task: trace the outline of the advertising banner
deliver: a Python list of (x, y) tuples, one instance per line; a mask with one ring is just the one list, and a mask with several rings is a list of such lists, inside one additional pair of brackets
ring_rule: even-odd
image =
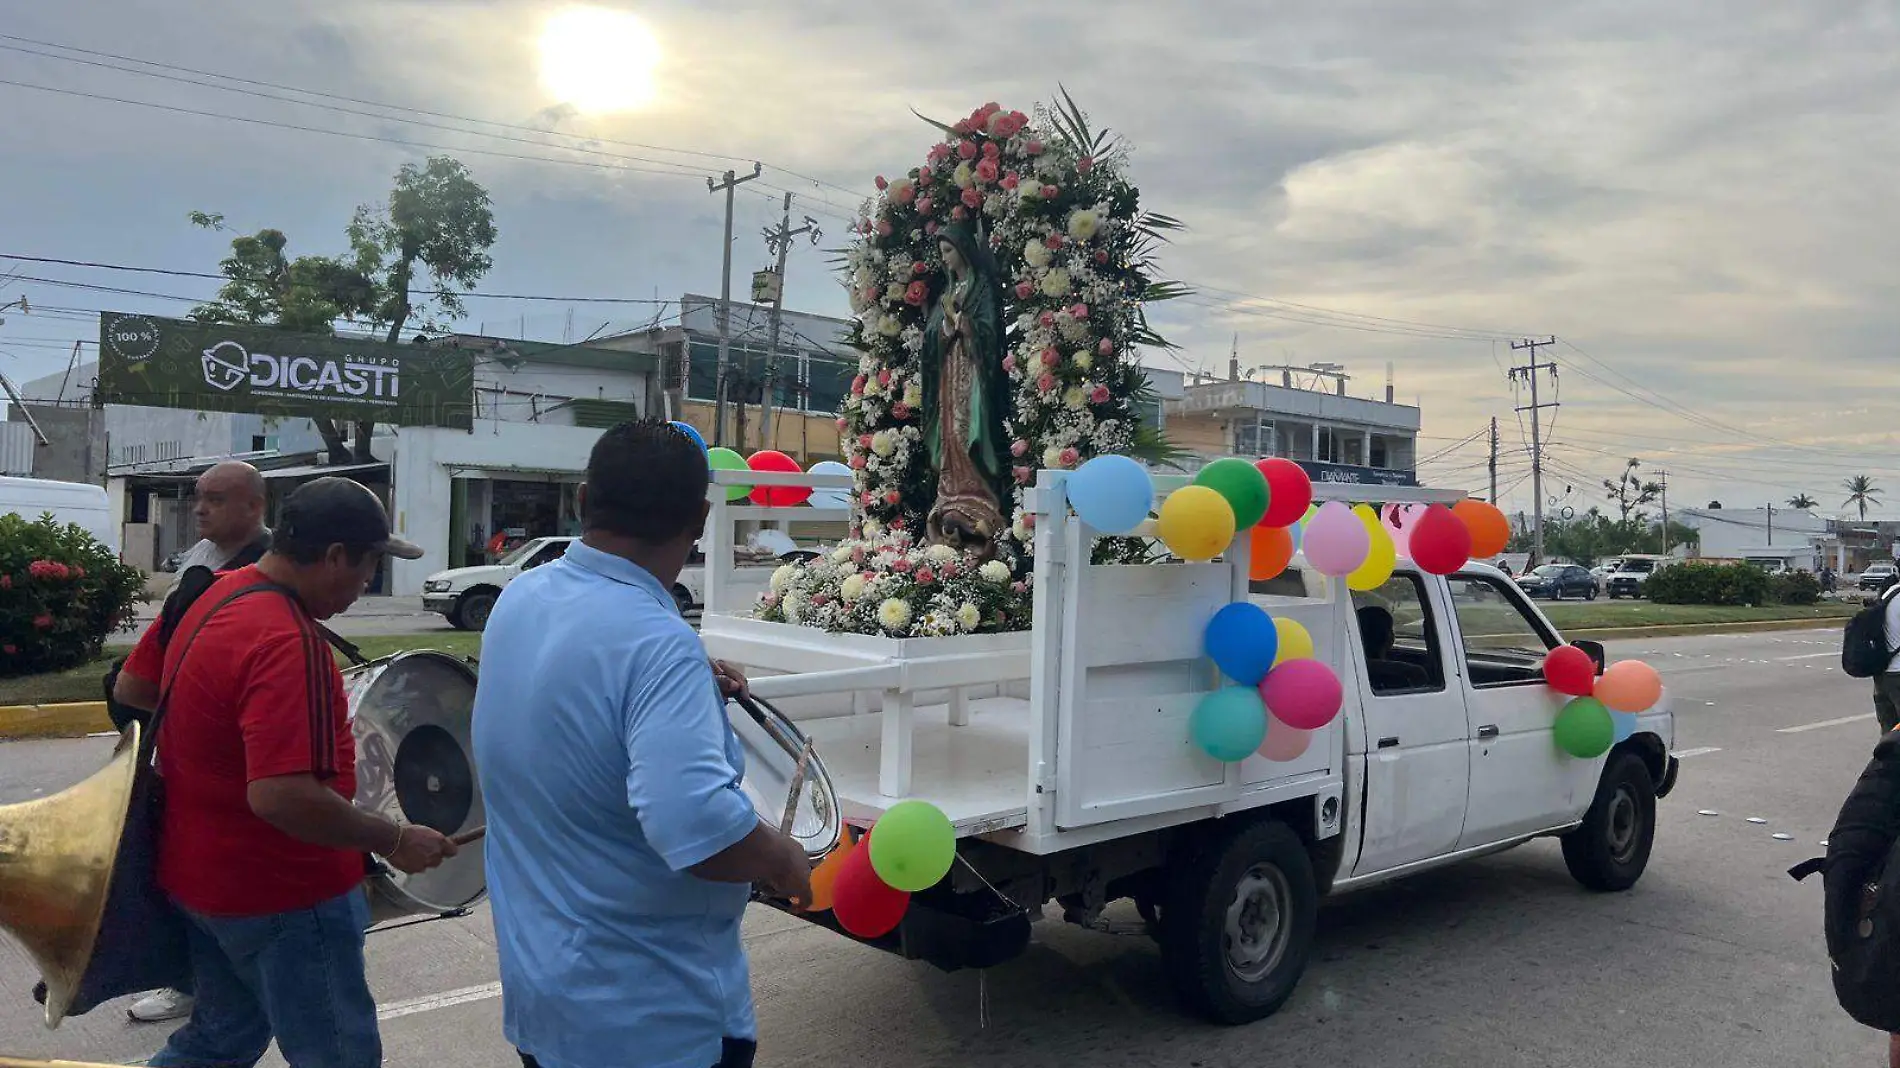
[(203, 323), (136, 314), (101, 313), (98, 398), (100, 402), (291, 417), (324, 417), (347, 421), (363, 420), (405, 426), (436, 426), (470, 430), (473, 410), (472, 356), (463, 351), (384, 343), (376, 340), (293, 333), (262, 327)]

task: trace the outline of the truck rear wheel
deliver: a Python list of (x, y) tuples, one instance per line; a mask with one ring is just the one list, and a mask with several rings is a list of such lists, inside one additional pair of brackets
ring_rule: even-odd
[(487, 588), (479, 588), (465, 593), (457, 600), (451, 622), (460, 629), (482, 632), (497, 599), (497, 592)]
[(1260, 821), (1210, 836), (1172, 873), (1158, 923), (1162, 958), (1176, 992), (1188, 1009), (1221, 1024), (1245, 1024), (1273, 1014), (1290, 998), (1307, 964), (1317, 923), (1318, 894), (1311, 862), (1304, 843), (1290, 828), (1276, 821)]
[(1560, 838), (1568, 872), (1582, 885), (1595, 891), (1612, 892), (1627, 890), (1639, 880), (1645, 870), (1654, 839), (1656, 804), (1654, 781), (1642, 759), (1632, 752), (1613, 753), (1604, 771), (1594, 799), (1580, 827)]

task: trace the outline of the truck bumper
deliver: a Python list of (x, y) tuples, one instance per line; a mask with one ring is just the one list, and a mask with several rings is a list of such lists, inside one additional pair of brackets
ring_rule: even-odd
[(1030, 920), (1027, 910), (999, 905), (992, 899), (977, 902), (975, 895), (961, 896), (938, 893), (914, 895), (909, 909), (895, 931), (876, 939), (862, 939), (844, 930), (831, 911), (817, 913), (797, 911), (784, 902), (768, 900), (763, 902), (786, 913), (859, 942), (910, 960), (923, 960), (945, 971), (996, 966), (1021, 954), (1029, 944)]
[(1666, 758), (1666, 765), (1664, 774), (1655, 791), (1655, 795), (1658, 799), (1665, 797), (1673, 790), (1678, 778), (1680, 762), (1676, 756), (1671, 755)]
[(452, 611), (457, 599), (453, 594), (430, 594), (422, 597), (422, 606), (425, 611), (437, 613), (446, 615)]

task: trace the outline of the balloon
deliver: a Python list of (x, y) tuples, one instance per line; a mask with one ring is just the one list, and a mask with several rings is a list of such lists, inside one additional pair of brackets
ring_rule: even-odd
[(1621, 661), (1610, 666), (1596, 683), (1594, 696), (1610, 709), (1621, 712), (1635, 713), (1644, 711), (1654, 706), (1661, 699), (1663, 686), (1660, 676), (1655, 669), (1640, 661)]
[(1557, 717), (1553, 730), (1555, 742), (1561, 750), (1580, 759), (1592, 759), (1607, 751), (1613, 743), (1614, 725), (1610, 713), (1600, 701), (1590, 697), (1578, 697), (1566, 704)]
[(1188, 561), (1208, 561), (1220, 554), (1232, 542), (1236, 529), (1233, 509), (1219, 493), (1205, 486), (1190, 485), (1174, 490), (1161, 505), (1156, 533), (1175, 556)]
[(1262, 523), (1253, 527), (1249, 537), (1251, 544), (1249, 578), (1253, 581), (1266, 581), (1281, 575), (1290, 562), (1294, 552), (1294, 544), (1292, 532), (1298, 528), (1273, 528)]
[(1213, 489), (1227, 500), (1235, 515), (1236, 529), (1247, 529), (1259, 523), (1269, 508), (1269, 487), (1265, 477), (1255, 465), (1244, 460), (1229, 457), (1216, 460), (1206, 465), (1196, 475), (1192, 483)]
[(1194, 744), (1216, 759), (1228, 763), (1239, 762), (1255, 752), (1264, 741), (1267, 733), (1267, 717), (1259, 694), (1252, 686), (1230, 686), (1205, 694), (1190, 716), (1190, 734)]
[(1210, 621), (1206, 629), (1204, 641), (1206, 652), (1227, 676), (1244, 685), (1256, 686), (1272, 667), (1279, 645), (1278, 631), (1267, 612), (1250, 602), (1235, 602), (1222, 607)]
[(869, 850), (871, 864), (880, 880), (897, 890), (917, 892), (933, 887), (948, 873), (956, 855), (956, 831), (945, 814), (933, 804), (919, 800), (905, 800), (893, 805), (876, 822)]
[(1466, 499), (1455, 504), (1452, 509), (1455, 516), (1466, 526), (1470, 536), (1470, 557), (1481, 560), (1493, 558), (1504, 552), (1508, 546), (1510, 535), (1510, 526), (1505, 514), (1493, 504), (1475, 499)]
[(1542, 669), (1547, 684), (1560, 693), (1579, 697), (1591, 695), (1597, 684), (1595, 663), (1588, 654), (1576, 646), (1566, 645), (1552, 650), (1545, 658)]
[(1065, 484), (1069, 504), (1085, 523), (1105, 533), (1121, 535), (1130, 533), (1146, 519), (1153, 508), (1154, 490), (1149, 473), (1140, 463), (1125, 455), (1107, 454), (1090, 459), (1068, 477)]
[(1468, 563), (1471, 553), (1471, 536), (1465, 526), (1444, 505), (1432, 505), (1414, 526), (1410, 540), (1411, 557), (1421, 571), (1439, 575), (1451, 574)]
[(1381, 525), (1393, 541), (1396, 556), (1410, 558), (1409, 545), (1413, 530), (1425, 510), (1422, 506), (1412, 505), (1388, 504), (1381, 510)]
[(1380, 521), (1378, 514), (1370, 506), (1361, 504), (1352, 510), (1367, 531), (1369, 546), (1366, 560), (1346, 577), (1350, 589), (1363, 592), (1378, 589), (1390, 579), (1396, 563), (1397, 554), (1391, 537)]
[[(809, 502), (813, 508), (849, 508), (851, 490), (847, 488), (820, 488), (812, 491)], [(808, 470), (809, 474), (850, 476), (854, 473), (848, 466), (838, 461), (826, 460), (815, 464)]]
[(1315, 655), (1315, 645), (1310, 633), (1302, 624), (1289, 618), (1275, 617), (1274, 622), (1278, 635), (1278, 648), (1274, 662), (1276, 667), (1289, 660), (1312, 659)]
[(1303, 547), (1307, 559), (1319, 573), (1334, 577), (1348, 575), (1366, 560), (1370, 547), (1370, 541), (1365, 528), (1343, 502), (1331, 501), (1323, 505), (1307, 525)]
[(1311, 504), (1313, 495), (1311, 482), (1305, 471), (1296, 462), (1282, 458), (1267, 458), (1257, 461), (1255, 465), (1265, 478), (1269, 491), (1268, 507), (1260, 522), (1273, 527), (1286, 527), (1299, 520)]
[(1280, 762), (1290, 761), (1302, 756), (1309, 747), (1313, 732), (1294, 728), (1269, 714), (1267, 736), (1257, 751), (1258, 755), (1271, 761)]
[(875, 838), (874, 834), (850, 853), (842, 863), (834, 882), (832, 911), (840, 926), (854, 936), (867, 939), (878, 938), (894, 929), (901, 920), (909, 904), (910, 894), (890, 887), (879, 878), (872, 864), (870, 844)]
[(1631, 713), (1612, 711), (1611, 716), (1614, 728), (1613, 735), (1613, 743), (1620, 743), (1633, 735), (1638, 724), (1637, 716)]
[(697, 429), (690, 424), (683, 421), (676, 420), (670, 421), (669, 425), (679, 430), (694, 441), (704, 452), (708, 447), (703, 437)]
[(1274, 668), (1260, 684), (1260, 695), (1277, 720), (1297, 729), (1314, 730), (1325, 726), (1337, 716), (1343, 703), (1343, 690), (1340, 680), (1329, 666), (1317, 660), (1299, 659), (1286, 661)]
[(848, 856), (859, 847), (851, 828), (847, 825), (844, 829), (840, 844), (824, 857), (812, 873), (810, 881), (813, 895), (811, 901), (803, 905), (804, 911), (819, 912), (832, 910), (834, 903), (835, 884), (839, 872)]
[[(802, 503), (812, 495), (812, 488), (802, 486), (759, 486), (753, 488), (750, 495), (756, 504), (786, 508)], [(753, 454), (747, 462), (751, 470), (763, 472), (803, 473), (794, 458), (775, 450), (762, 450)]]
[[(732, 449), (724, 447), (713, 447), (708, 450), (707, 456), (710, 467), (714, 470), (750, 470), (746, 460)], [(745, 485), (726, 485), (726, 498), (728, 502), (740, 501), (750, 495), (752, 487)]]

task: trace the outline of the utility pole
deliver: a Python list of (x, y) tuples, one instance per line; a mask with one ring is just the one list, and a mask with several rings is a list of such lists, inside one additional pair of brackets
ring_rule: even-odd
[(1662, 520), (1662, 555), (1666, 556), (1670, 554), (1671, 547), (1669, 527), (1669, 513), (1667, 503), (1667, 470), (1659, 470), (1657, 474), (1660, 493)]
[(762, 176), (762, 165), (755, 162), (754, 173), (740, 178), (733, 170), (725, 171), (722, 182), (707, 178), (709, 193), (724, 191), (726, 195), (724, 237), (722, 252), (722, 273), (721, 300), (718, 317), (718, 350), (716, 367), (715, 414), (713, 430), (714, 445), (724, 445), (725, 407), (727, 402), (730, 353), (729, 343), (731, 262), (733, 237), (734, 193), (735, 186)]
[(776, 276), (777, 292), (771, 312), (762, 396), (761, 448), (774, 449), (773, 428), (774, 394), (782, 311), (785, 298), (785, 276), (788, 252), (794, 237), (807, 234), (813, 246), (822, 238), (822, 232), (813, 217), (805, 216), (800, 228), (792, 229), (790, 225), (792, 193), (784, 193), (781, 225), (777, 229), (768, 228), (763, 231), (768, 250), (777, 254)]
[(1512, 383), (1522, 380), (1528, 383), (1531, 395), (1531, 405), (1516, 407), (1517, 412), (1531, 412), (1532, 452), (1532, 472), (1534, 501), (1532, 566), (1543, 563), (1544, 547), (1542, 473), (1541, 409), (1559, 407), (1556, 402), (1542, 403), (1539, 396), (1539, 372), (1547, 370), (1555, 383), (1557, 374), (1555, 361), (1538, 361), (1537, 349), (1557, 343), (1553, 335), (1544, 340), (1527, 339), (1510, 343), (1512, 351), (1529, 350), (1529, 364), (1510, 368), (1508, 374)]
[(1766, 521), (1767, 543), (1768, 547), (1773, 548), (1773, 519), (1774, 507), (1771, 501), (1767, 506), (1766, 513)]
[(1499, 443), (1499, 435), (1497, 417), (1492, 417), (1490, 421), (1489, 450), (1488, 468), (1490, 492), (1489, 502), (1494, 505), (1498, 505), (1498, 483), (1497, 474)]

